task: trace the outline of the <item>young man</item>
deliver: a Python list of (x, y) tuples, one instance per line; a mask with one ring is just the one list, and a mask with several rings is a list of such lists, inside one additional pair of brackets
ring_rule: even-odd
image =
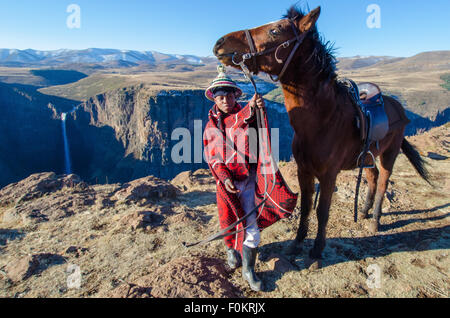
[[(235, 222), (251, 212), (247, 219), (229, 231), (230, 235), (224, 238), (227, 250), (228, 264), (232, 269), (238, 268), (240, 262), (239, 251), (242, 257), (242, 273), (244, 278), (249, 284), (252, 290), (259, 291), (263, 289), (262, 282), (256, 275), (254, 271), (258, 246), (260, 242), (260, 230), (269, 226), (277, 221), (290, 215), (294, 209), (297, 201), (297, 195), (292, 193), (286, 185), (270, 155), (270, 143), (267, 132), (257, 127), (256, 114), (257, 108), (262, 110), (264, 124), (267, 128), (267, 119), (265, 115), (265, 103), (261, 96), (255, 95), (244, 108), (235, 101), (242, 95), (242, 91), (231, 78), (226, 75), (223, 67), (218, 67), (219, 74), (205, 93), (206, 97), (215, 103), (209, 113), (209, 121), (205, 129), (204, 136), (205, 156), (211, 171), (217, 182), (217, 201), (220, 225), (222, 229), (228, 228)], [(268, 197), (259, 209), (255, 208)], [(265, 133), (268, 138), (262, 138)], [(269, 194), (267, 189), (273, 189)]]

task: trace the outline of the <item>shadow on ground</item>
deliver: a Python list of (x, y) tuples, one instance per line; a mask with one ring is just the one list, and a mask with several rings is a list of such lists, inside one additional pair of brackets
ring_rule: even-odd
[[(447, 249), (450, 249), (450, 226), (384, 235), (380, 234), (376, 236), (352, 238), (328, 238), (326, 247), (323, 253), (323, 257), (321, 268), (351, 261), (359, 261), (371, 257), (384, 257), (396, 252), (408, 252)], [(264, 279), (268, 283), (267, 290), (272, 291), (276, 289), (276, 281), (282, 278), (285, 273), (292, 271), (300, 271), (307, 268), (309, 250), (313, 247), (314, 239), (305, 239), (303, 250), (301, 254), (292, 256), (285, 253), (292, 241), (274, 242), (261, 247), (260, 252), (260, 260), (267, 261), (276, 255), (282, 257), (285, 261), (289, 262), (289, 266), (285, 266), (285, 271), (264, 271), (260, 273), (261, 277), (269, 277), (272, 279)], [(396, 221), (393, 226), (388, 225), (389, 228), (397, 228), (413, 222), (421, 222), (434, 221), (436, 217), (417, 220), (407, 220), (405, 224)], [(441, 219), (446, 217), (450, 214), (447, 214), (436, 218)]]
[(0, 246), (5, 245), (6, 245), (8, 241), (12, 241), (18, 239), (22, 239), (26, 235), (23, 231), (15, 229), (0, 229)]

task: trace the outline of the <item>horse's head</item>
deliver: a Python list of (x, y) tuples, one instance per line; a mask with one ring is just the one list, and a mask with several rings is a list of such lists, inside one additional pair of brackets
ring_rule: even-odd
[(293, 7), (292, 7), (284, 19), (257, 27), (250, 30), (238, 31), (230, 33), (219, 39), (214, 47), (213, 52), (218, 58), (220, 62), (226, 65), (238, 68), (240, 63), (244, 61), (249, 70), (256, 74), (261, 71), (271, 75), (282, 76), (286, 67), (290, 63), (293, 58), (298, 56), (304, 50), (299, 50), (303, 41), (308, 33), (313, 29), (320, 15), (320, 6), (306, 15), (302, 14)]

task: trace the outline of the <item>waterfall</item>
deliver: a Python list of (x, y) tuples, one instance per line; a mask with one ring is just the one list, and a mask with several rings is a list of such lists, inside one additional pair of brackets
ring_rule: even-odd
[(62, 128), (64, 144), (65, 164), (65, 174), (72, 174), (71, 163), (70, 151), (67, 137), (66, 126), (66, 119), (67, 113), (62, 113), (61, 116), (62, 124)]

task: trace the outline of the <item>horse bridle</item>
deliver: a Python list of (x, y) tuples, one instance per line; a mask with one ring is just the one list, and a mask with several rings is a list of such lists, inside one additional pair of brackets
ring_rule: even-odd
[[(258, 70), (258, 64), (256, 58), (260, 56), (269, 54), (275, 51), (275, 60), (280, 64), (284, 63), (282, 59), (278, 58), (278, 54), (281, 49), (285, 49), (295, 42), (296, 43), (289, 56), (285, 62), (283, 67), (279, 75), (274, 78), (273, 76), (269, 74), (270, 78), (275, 82), (279, 81), (283, 76), (285, 72), (290, 64), (295, 54), (309, 32), (304, 32), (303, 34), (299, 34), (298, 30), (294, 22), (296, 18), (292, 19), (288, 19), (293, 30), (295, 35), (295, 37), (276, 46), (260, 52), (256, 50), (253, 39), (249, 30), (244, 30), (246, 36), (250, 51), (250, 53), (240, 53), (236, 52), (227, 55), (232, 56), (232, 61), (235, 65), (239, 65), (242, 69), (246, 68), (245, 63), (246, 60), (252, 60), (253, 64), (255, 70)], [(240, 54), (241, 60), (240, 62), (235, 60)]]

